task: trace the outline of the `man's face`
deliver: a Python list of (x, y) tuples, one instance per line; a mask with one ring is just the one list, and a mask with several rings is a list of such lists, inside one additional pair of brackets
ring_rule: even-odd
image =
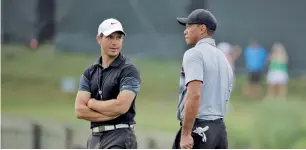
[(195, 45), (198, 41), (200, 38), (201, 34), (203, 34), (204, 27), (203, 26), (205, 25), (191, 24), (186, 24), (186, 28), (184, 32), (185, 38), (186, 43), (189, 45)]
[(123, 34), (120, 32), (115, 32), (107, 36), (97, 36), (97, 39), (99, 43), (102, 48), (102, 53), (103, 53), (110, 57), (114, 57), (118, 56), (121, 50), (123, 41)]

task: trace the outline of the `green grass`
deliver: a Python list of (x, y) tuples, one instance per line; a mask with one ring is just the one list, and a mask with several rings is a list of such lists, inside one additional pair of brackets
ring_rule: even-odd
[[(67, 76), (72, 76), (78, 81), (79, 77), (87, 66), (95, 61), (97, 57), (91, 56), (87, 56), (76, 54), (67, 54), (54, 52), (51, 47), (46, 46), (36, 51), (32, 51), (26, 48), (18, 46), (4, 46), (2, 49), (2, 55), (1, 59), (2, 65), (2, 111), (4, 114), (15, 115), (31, 118), (47, 118), (50, 120), (65, 122), (80, 122), (74, 118), (74, 103), (75, 93), (71, 94), (60, 93), (60, 82), (62, 77)], [(133, 60), (140, 70), (142, 79), (142, 86), (137, 101), (137, 122), (140, 127), (149, 128), (156, 128), (162, 130), (168, 130), (177, 125), (175, 118), (175, 113), (177, 98), (178, 80), (178, 76), (180, 69), (178, 66), (179, 62), (167, 61), (142, 60), (137, 59)], [(167, 81), (166, 83), (162, 81)]]
[[(78, 82), (80, 76), (86, 67), (95, 61), (96, 57), (82, 54), (62, 53), (56, 52), (48, 45), (42, 47), (36, 51), (31, 50), (21, 46), (12, 46), (4, 45), (2, 48), (1, 62), (2, 66), (1, 70), (2, 110), (2, 115), (17, 116), (32, 119), (43, 119), (66, 124), (74, 124), (72, 125), (84, 124), (85, 121), (77, 120), (74, 115), (74, 105), (75, 93), (69, 94), (61, 93), (60, 88), (60, 82), (62, 77), (69, 76), (75, 77)], [(178, 122), (176, 119), (176, 110), (178, 98), (178, 86), (181, 61), (159, 60), (134, 58), (133, 60), (139, 69), (142, 77), (142, 86), (136, 104), (137, 116), (136, 114), (137, 127), (147, 131), (152, 130), (156, 130), (170, 132), (175, 132), (178, 128)], [(234, 143), (235, 147), (244, 147), (245, 144), (254, 139), (246, 139), (245, 137), (254, 133), (253, 126), (258, 122), (259, 114), (263, 116), (272, 114), (270, 121), (278, 114), (283, 115), (280, 111), (288, 112), (292, 111), (306, 114), (306, 112), (302, 106), (305, 106), (306, 86), (306, 79), (292, 79), (289, 83), (289, 96), (288, 101), (284, 102), (273, 101), (269, 102), (263, 102), (257, 99), (249, 99), (241, 95), (246, 77), (240, 75), (237, 79), (234, 91), (231, 98), (231, 109), (226, 119), (230, 138), (238, 138), (240, 142)], [(291, 118), (295, 116), (290, 114), (285, 117)], [(273, 109), (281, 106), (282, 109)]]

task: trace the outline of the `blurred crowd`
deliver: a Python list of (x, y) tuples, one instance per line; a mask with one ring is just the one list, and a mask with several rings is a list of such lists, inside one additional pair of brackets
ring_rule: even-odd
[[(244, 87), (244, 95), (253, 98), (257, 98), (263, 94), (264, 94), (266, 99), (276, 99), (274, 98), (282, 99), (286, 99), (287, 93), (288, 71), (287, 67), (288, 63), (288, 58), (285, 46), (279, 42), (275, 42), (272, 47), (268, 49), (264, 47), (255, 41), (251, 41), (247, 47), (243, 49), (241, 46), (232, 44), (227, 42), (222, 42), (218, 43), (217, 47), (224, 53), (229, 62), (232, 66), (233, 72), (235, 69), (235, 63), (243, 53), (245, 60), (245, 68), (247, 69), (248, 77)], [(267, 92), (263, 93), (263, 86), (267, 86)], [(265, 71), (267, 66), (267, 72)], [(261, 84), (264, 82), (265, 84)]]

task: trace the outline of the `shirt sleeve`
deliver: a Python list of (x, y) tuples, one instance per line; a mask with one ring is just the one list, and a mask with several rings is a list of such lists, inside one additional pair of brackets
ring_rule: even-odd
[(130, 65), (129, 67), (124, 68), (123, 72), (121, 76), (120, 83), (120, 91), (127, 90), (128, 90), (136, 94), (140, 91), (140, 87), (141, 81), (139, 72), (134, 65)]
[(83, 74), (80, 79), (79, 91), (83, 91), (92, 92), (90, 90), (89, 81)]
[(195, 80), (201, 81), (203, 82), (204, 65), (204, 62), (202, 58), (201, 53), (195, 50), (190, 50), (186, 52), (185, 53), (183, 59), (183, 67), (185, 75), (185, 85), (187, 86), (188, 83)]
[(87, 68), (82, 75), (80, 79), (79, 90), (80, 91), (84, 91), (91, 92), (90, 87), (90, 82), (88, 78), (89, 76), (89, 72), (90, 68)]

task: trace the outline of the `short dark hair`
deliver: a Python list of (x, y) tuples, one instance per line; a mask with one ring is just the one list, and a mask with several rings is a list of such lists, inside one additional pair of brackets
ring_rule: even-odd
[(212, 36), (215, 32), (215, 31), (208, 28), (207, 28), (208, 27), (204, 24), (197, 24), (198, 26), (203, 25), (205, 25), (206, 27), (207, 33), (208, 36)]
[(208, 29), (207, 31), (207, 35), (210, 36), (211, 36), (216, 32), (213, 30)]

